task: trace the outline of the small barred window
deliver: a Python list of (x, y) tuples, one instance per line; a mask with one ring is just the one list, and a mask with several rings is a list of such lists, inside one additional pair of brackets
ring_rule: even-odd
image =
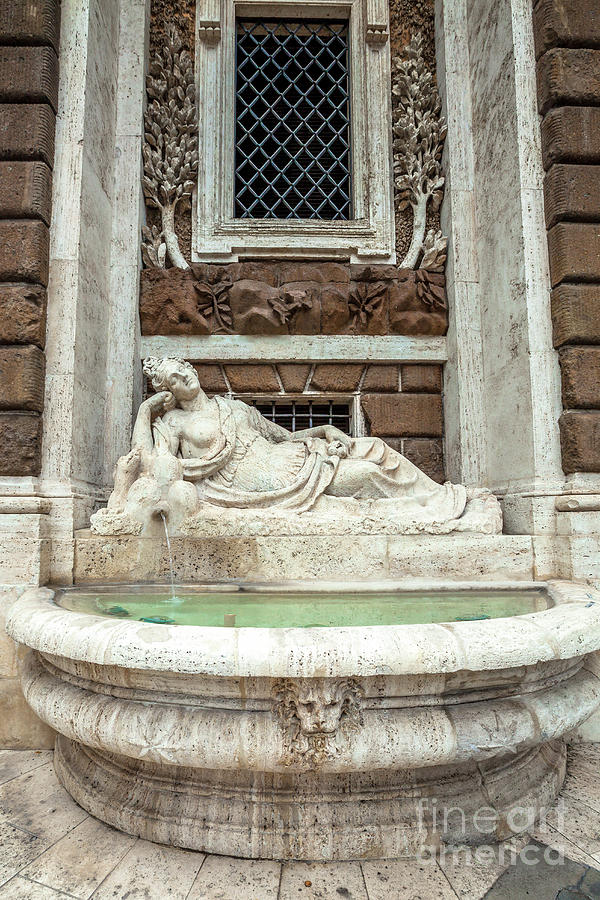
[(266, 418), (278, 424), (292, 432), (323, 425), (332, 425), (349, 435), (353, 435), (353, 419), (350, 402), (339, 399), (314, 398), (310, 400), (304, 399), (269, 399), (263, 398), (249, 399), (241, 398), (255, 407)]
[(346, 220), (352, 217), (349, 103), (349, 50), (348, 23), (280, 20), (254, 21), (239, 18), (236, 23), (236, 98), (235, 213), (236, 218)]

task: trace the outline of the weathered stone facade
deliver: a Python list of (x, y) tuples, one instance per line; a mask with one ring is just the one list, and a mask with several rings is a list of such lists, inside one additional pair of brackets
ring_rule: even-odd
[(544, 194), (552, 286), (552, 312), (555, 347), (559, 350), (562, 378), (563, 413), (560, 422), (563, 465), (565, 473), (600, 471), (600, 457), (597, 449), (600, 430), (600, 109), (600, 10), (594, 0), (572, 3), (567, 0), (538, 0), (534, 8), (534, 23), (537, 63), (539, 111), (542, 115), (542, 150), (545, 171)]
[(0, 475), (36, 475), (40, 468), (41, 420), (44, 393), (46, 288), (48, 283), (48, 265), (52, 167), (54, 154), (54, 127), (58, 93), (58, 62), (59, 0), (33, 0), (33, 2), (4, 4), (0, 13)]

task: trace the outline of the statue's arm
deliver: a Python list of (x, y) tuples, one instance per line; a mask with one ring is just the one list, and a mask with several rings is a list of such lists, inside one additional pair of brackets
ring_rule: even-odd
[(254, 407), (250, 407), (250, 413), (252, 424), (260, 434), (268, 440), (274, 443), (279, 443), (292, 440), (294, 435), (291, 432), (274, 422), (266, 418)]
[(139, 408), (132, 434), (131, 446), (132, 450), (139, 450), (145, 453), (151, 453), (154, 448), (154, 441), (152, 427), (152, 417), (169, 406), (172, 396), (169, 392), (164, 391), (153, 395), (143, 402)]
[(319, 438), (323, 439), (329, 443), (336, 441), (341, 442), (343, 446), (349, 447), (353, 439), (336, 427), (331, 425), (322, 425), (294, 432), (291, 436), (291, 440), (299, 441), (310, 438)]

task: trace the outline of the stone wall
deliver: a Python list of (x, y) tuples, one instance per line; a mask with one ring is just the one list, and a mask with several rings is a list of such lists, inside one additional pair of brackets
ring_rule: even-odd
[(0, 476), (37, 475), (40, 469), (41, 423), (44, 393), (46, 289), (48, 281), (49, 234), (55, 117), (58, 91), (59, 0), (30, 0), (26, 3), (7, 3), (0, 6)]
[(563, 467), (566, 474), (577, 472), (600, 472), (600, 7), (596, 0), (537, 0), (534, 11), (539, 110), (542, 117), (542, 146), (545, 175), (544, 191), (552, 288), (552, 316), (555, 347), (559, 350), (562, 378), (563, 411), (560, 422)]

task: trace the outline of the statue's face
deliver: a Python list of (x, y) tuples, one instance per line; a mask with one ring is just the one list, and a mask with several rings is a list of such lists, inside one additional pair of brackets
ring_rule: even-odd
[(197, 396), (200, 389), (200, 384), (197, 376), (194, 370), (189, 366), (177, 362), (172, 365), (167, 378), (167, 383), (168, 389), (178, 401), (190, 400)]
[(296, 702), (296, 712), (301, 726), (301, 730), (305, 734), (332, 733), (336, 731), (340, 723), (345, 695), (341, 692), (330, 688), (302, 688)]

